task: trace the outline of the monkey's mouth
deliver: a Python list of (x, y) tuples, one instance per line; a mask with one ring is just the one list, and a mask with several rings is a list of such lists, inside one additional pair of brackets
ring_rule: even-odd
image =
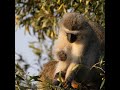
[(73, 34), (67, 33), (67, 38), (70, 43), (74, 43), (77, 39), (77, 35)]

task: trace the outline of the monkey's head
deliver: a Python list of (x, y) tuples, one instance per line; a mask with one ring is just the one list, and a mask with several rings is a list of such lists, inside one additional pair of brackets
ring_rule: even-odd
[(67, 38), (70, 43), (78, 43), (80, 40), (80, 42), (85, 41), (85, 42), (90, 39), (93, 33), (92, 34), (93, 31), (87, 20), (85, 20), (85, 19), (81, 14), (77, 13), (66, 13), (63, 17), (60, 23), (60, 26), (61, 30), (64, 30), (66, 34)]

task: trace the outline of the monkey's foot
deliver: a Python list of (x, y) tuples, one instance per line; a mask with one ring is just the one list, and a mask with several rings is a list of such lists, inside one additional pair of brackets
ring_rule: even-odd
[(58, 86), (60, 83), (61, 82), (56, 79), (53, 80), (53, 85)]
[(65, 79), (65, 75), (66, 73), (62, 71), (61, 71), (57, 73), (56, 72), (54, 79), (58, 79), (60, 74), (61, 78)]
[(64, 81), (63, 86), (65, 89), (69, 88), (73, 88), (74, 90), (78, 90), (79, 86), (80, 83), (79, 83), (74, 80), (70, 82), (65, 82)]
[(74, 80), (71, 82), (72, 89), (73, 88), (75, 89), (79, 88), (79, 83)]
[(65, 89), (66, 90), (67, 88), (71, 88), (71, 83), (63, 82), (63, 84), (62, 84)]
[(59, 59), (59, 60), (64, 61), (67, 59), (67, 56), (65, 52), (63, 51), (59, 51), (57, 54), (57, 55)]
[(75, 78), (74, 74), (71, 74), (71, 75), (67, 77), (64, 84), (64, 88), (71, 88), (69, 87), (73, 88), (77, 88), (77, 84), (73, 84), (75, 83), (74, 80), (74, 76)]

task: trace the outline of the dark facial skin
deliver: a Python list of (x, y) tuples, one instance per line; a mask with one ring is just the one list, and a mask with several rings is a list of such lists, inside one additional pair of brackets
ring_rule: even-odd
[(67, 38), (70, 43), (74, 43), (77, 39), (77, 35), (73, 34), (67, 33)]
[(57, 55), (59, 59), (59, 60), (64, 61), (67, 59), (67, 56), (65, 52), (63, 51), (59, 51), (57, 54)]

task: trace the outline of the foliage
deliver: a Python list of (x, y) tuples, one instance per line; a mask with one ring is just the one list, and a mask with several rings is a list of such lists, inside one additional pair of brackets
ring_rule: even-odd
[[(105, 20), (104, 9), (104, 0), (15, 0), (15, 14), (16, 25), (21, 26), (25, 26), (25, 33), (26, 31), (30, 33), (30, 29), (28, 28), (32, 27), (35, 35), (36, 32), (38, 35), (38, 39), (44, 39), (45, 36), (46, 35), (51, 38), (54, 39), (55, 39), (56, 33), (56, 28), (58, 20), (61, 18), (64, 13), (69, 12), (79, 12), (85, 14), (87, 18), (88, 18), (96, 22), (97, 22), (103, 26), (105, 25), (104, 18)], [(44, 34), (45, 32), (45, 35)]]
[[(37, 90), (37, 87), (35, 83), (37, 83), (35, 82), (40, 80), (38, 80), (39, 76), (31, 76), (26, 73), (27, 68), (29, 68), (29, 66), (23, 59), (21, 55), (18, 56), (20, 57), (18, 61), (15, 65), (15, 90), (31, 90), (29, 89), (33, 90)], [(20, 63), (21, 62), (25, 62), (24, 68), (23, 68), (17, 63)]]
[[(72, 73), (77, 75), (75, 76), (74, 80), (71, 83), (71, 85), (72, 87), (67, 86), (64, 81), (63, 83), (62, 81), (62, 77), (60, 72), (58, 78), (57, 77), (58, 82), (55, 83), (58, 85), (54, 85), (53, 82), (46, 77), (45, 82), (46, 82), (44, 86), (45, 90), (105, 90), (105, 61), (103, 61), (103, 57), (101, 57), (98, 63), (94, 64), (91, 68), (87, 68), (87, 67), (81, 64), (75, 66), (72, 72)], [(78, 72), (79, 74), (78, 76), (77, 74)]]
[[(25, 27), (24, 33), (28, 33), (31, 35), (30, 27), (31, 29), (32, 27), (32, 31), (34, 34), (38, 39), (41, 46), (40, 48), (36, 48), (35, 45), (36, 42), (31, 42), (29, 47), (32, 48), (34, 53), (40, 58), (41, 61), (41, 55), (44, 50), (42, 50), (43, 46), (44, 45), (48, 52), (49, 53), (47, 53), (50, 59), (52, 59), (51, 54), (51, 46), (46, 48), (46, 45), (42, 43), (46, 40), (46, 37), (49, 37), (52, 41), (52, 42), (57, 38), (57, 34), (58, 30), (57, 24), (65, 12), (78, 12), (85, 15), (85, 17), (100, 24), (101, 25), (105, 28), (105, 0), (15, 0), (15, 24), (16, 30), (21, 27)], [(16, 85), (16, 89), (21, 90), (27, 90), (26, 87), (31, 87), (31, 80), (31, 79), (24, 78), (28, 75), (26, 75), (26, 70), (21, 70), (24, 68), (17, 67), (20, 65), (16, 64), (15, 80), (17, 87)], [(24, 89), (22, 89), (23, 86), (19, 84), (23, 83), (23, 81), (28, 84), (26, 85), (24, 88)], [(103, 79), (103, 82), (101, 86), (101, 88), (103, 84), (105, 79)], [(27, 69), (29, 65), (26, 65)], [(20, 74), (21, 73), (23, 74)]]

